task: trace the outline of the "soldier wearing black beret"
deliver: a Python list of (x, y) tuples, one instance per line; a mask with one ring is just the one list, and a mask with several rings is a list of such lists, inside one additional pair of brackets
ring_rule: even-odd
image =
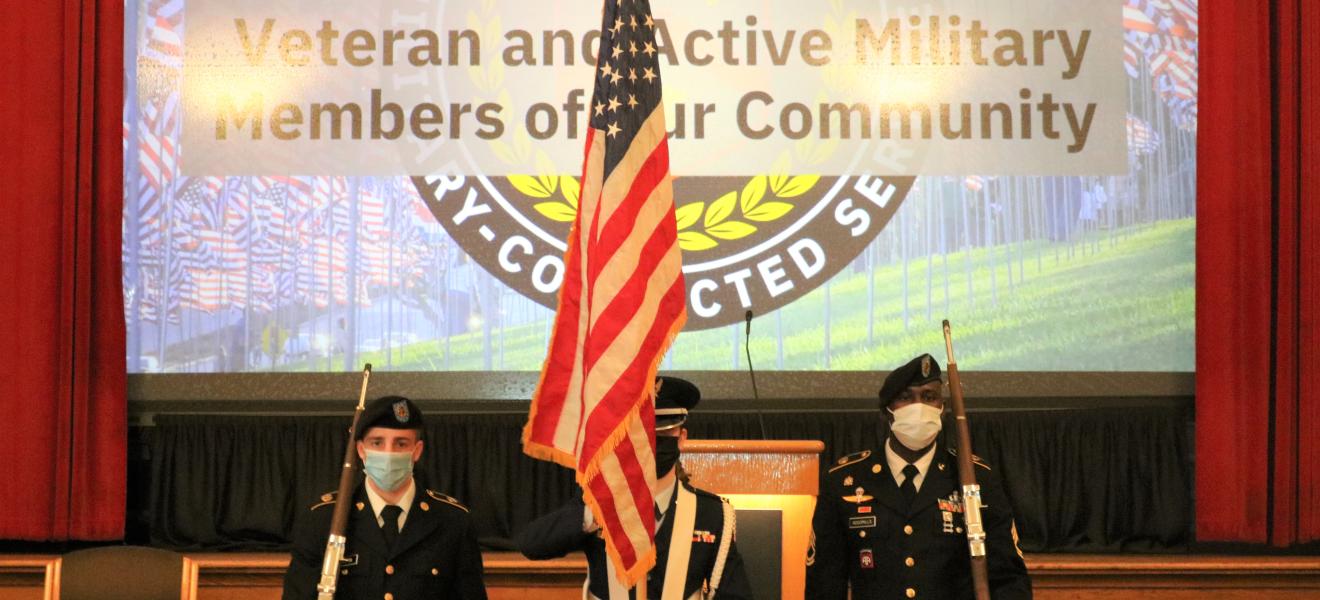
[[(857, 600), (919, 598), (970, 600), (974, 597), (955, 451), (941, 437), (945, 404), (939, 364), (926, 353), (890, 373), (879, 390), (880, 403), (890, 431), (880, 451), (865, 450), (838, 459), (823, 478), (814, 515), (812, 541), (807, 560), (806, 598), (840, 600), (849, 596)], [(982, 516), (986, 537), (991, 596), (995, 600), (1031, 599), (1031, 585), (1017, 541), (1012, 510), (996, 472), (978, 457), (973, 457), (982, 494)]]
[[(647, 576), (647, 598), (662, 599), (669, 572), (681, 565), (687, 570), (683, 577), (674, 580), (683, 582), (680, 598), (707, 598), (716, 596), (733, 600), (751, 598), (750, 585), (734, 540), (735, 518), (733, 508), (719, 496), (692, 487), (685, 479), (679, 461), (679, 442), (686, 438), (685, 423), (689, 412), (700, 400), (700, 392), (694, 384), (678, 378), (662, 376), (656, 378), (655, 401), (657, 483), (655, 489), (657, 531), (655, 537), (657, 562)], [(519, 549), (529, 558), (539, 560), (559, 557), (581, 549), (588, 559), (588, 599), (626, 600), (635, 595), (618, 582), (606, 553), (605, 542), (599, 527), (582, 499), (578, 497), (558, 510), (534, 521), (518, 535)], [(690, 526), (676, 525), (682, 518), (685, 506), (693, 507), (695, 513)], [(690, 540), (688, 553), (671, 552), (671, 548), (683, 547), (679, 540)]]
[[(396, 395), (377, 399), (365, 407), (353, 438), (367, 478), (355, 488), (346, 533), (346, 548), (340, 567), (335, 598), (401, 600), (420, 598), (486, 599), (481, 556), (467, 508), (452, 497), (422, 487), (413, 476), (413, 467), (424, 450), (422, 413), (412, 401)], [(283, 599), (315, 599), (334, 504), (341, 500), (329, 491), (307, 510), (301, 511), (295, 524), (291, 562), (285, 577)]]

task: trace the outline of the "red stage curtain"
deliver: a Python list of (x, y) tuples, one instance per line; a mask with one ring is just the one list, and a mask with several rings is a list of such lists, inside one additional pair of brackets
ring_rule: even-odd
[(0, 25), (0, 56), (5, 57), (0, 92), (0, 163), (4, 217), (0, 235), (0, 334), (7, 351), (2, 369), (4, 442), (0, 446), (0, 495), (6, 502), (0, 513), (0, 539), (49, 540), (101, 540), (122, 538), (125, 514), (126, 406), (123, 311), (120, 256), (122, 188), (123, 0), (48, 0), (7, 4)]
[(1320, 3), (1308, 0), (1296, 0), (1299, 6), (1295, 27), (1299, 30), (1298, 93), (1298, 211), (1299, 225), (1298, 293), (1299, 301), (1298, 368), (1297, 491), (1297, 542), (1320, 540), (1320, 190), (1320, 131)]
[(1315, 400), (1320, 370), (1320, 306), (1318, 302), (1320, 214), (1316, 208), (1318, 114), (1317, 37), (1320, 33), (1320, 6), (1310, 0), (1232, 0), (1200, 4), (1200, 87), (1198, 144), (1196, 506), (1198, 540), (1290, 544), (1320, 539), (1320, 516), (1315, 499), (1320, 491), (1320, 411)]

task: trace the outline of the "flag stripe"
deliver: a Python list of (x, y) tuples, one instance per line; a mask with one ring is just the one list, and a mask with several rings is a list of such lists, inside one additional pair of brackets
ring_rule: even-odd
[(581, 254), (584, 207), (596, 204), (592, 196), (598, 193), (602, 169), (600, 161), (591, 159), (603, 153), (602, 142), (595, 129), (588, 128), (585, 147), (583, 183), (578, 212), (568, 238), (570, 242), (565, 254), (565, 275), (561, 286), (555, 321), (547, 354), (529, 412), (529, 421), (524, 430), (524, 449), (529, 455), (558, 463), (569, 468), (576, 468), (576, 454), (568, 449), (575, 449), (583, 415), (580, 396), (582, 340), (586, 337), (585, 303), (581, 297), (581, 276), (585, 259)]
[[(603, 406), (612, 406), (638, 391), (629, 384), (644, 370), (650, 366), (650, 372), (654, 374), (654, 367), (649, 365), (644, 356), (638, 356), (628, 363), (613, 358), (600, 361), (595, 368), (588, 372), (588, 391), (600, 393)], [(683, 300), (683, 280), (658, 268), (653, 276), (645, 303), (637, 311), (681, 308)], [(682, 322), (668, 323), (633, 318), (614, 341), (616, 345), (648, 343), (663, 343), (681, 328)], [(594, 432), (600, 429), (601, 420), (608, 418), (608, 414), (592, 412), (585, 427), (588, 432)], [(660, 288), (655, 279), (666, 277), (671, 282), (669, 288), (661, 293), (651, 293)]]
[[(654, 565), (654, 550), (645, 546), (633, 543), (625, 529), (628, 519), (621, 517), (621, 512), (628, 510), (622, 507), (632, 503), (631, 493), (616, 494), (610, 481), (623, 479), (620, 477), (594, 477), (585, 488), (587, 492), (584, 498), (593, 509), (594, 514), (605, 515), (602, 525), (605, 540), (621, 576), (626, 577), (626, 572), (631, 566), (647, 564), (647, 569)], [(607, 467), (617, 467), (617, 458), (608, 454)], [(631, 510), (636, 511), (635, 505)]]
[[(628, 250), (616, 254), (615, 261), (621, 282), (605, 282), (610, 288), (604, 291), (611, 295), (596, 301), (602, 304), (608, 303), (602, 313), (627, 314), (641, 306), (647, 306), (647, 301), (652, 294), (660, 293), (669, 288), (669, 281), (653, 281), (657, 270), (665, 264), (640, 260), (648, 256), (657, 256), (669, 251), (676, 241), (676, 236), (663, 230), (656, 230), (643, 242), (634, 243)], [(607, 319), (597, 324), (593, 321), (593, 341), (600, 341), (599, 345), (587, 350), (584, 367), (589, 372), (595, 368), (602, 356), (609, 356), (614, 344), (627, 325), (637, 320), (634, 316), (631, 320), (617, 319)], [(669, 213), (661, 213), (658, 217), (667, 217)], [(667, 276), (675, 276), (671, 271)]]
[[(656, 263), (663, 254), (648, 254), (643, 250), (649, 238), (664, 232), (660, 225), (662, 220), (672, 215), (666, 204), (672, 205), (671, 185), (661, 185), (668, 172), (659, 168), (648, 168), (643, 170), (643, 178), (630, 194), (638, 197), (630, 199), (625, 210), (618, 211), (614, 217), (634, 224), (631, 228), (614, 227), (598, 241), (598, 246), (611, 252), (593, 284), (593, 303), (590, 323), (593, 328), (597, 327), (602, 316), (613, 303), (615, 296), (619, 294), (628, 278), (637, 276), (634, 270), (650, 263)], [(668, 167), (662, 146), (656, 154), (656, 167)], [(663, 250), (664, 246), (652, 249)]]
[[(609, 222), (615, 211), (630, 199), (637, 177), (653, 159), (656, 150), (665, 144), (666, 137), (663, 108), (658, 106), (644, 122), (641, 129), (621, 161), (615, 167), (604, 182), (604, 187), (601, 194), (601, 206), (600, 217), (603, 222)], [(668, 167), (668, 154), (664, 157), (666, 171)]]

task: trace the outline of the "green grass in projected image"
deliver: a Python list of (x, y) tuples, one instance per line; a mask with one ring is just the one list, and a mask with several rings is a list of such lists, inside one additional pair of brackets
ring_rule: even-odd
[[(1023, 242), (933, 256), (907, 262), (907, 294), (901, 262), (875, 267), (873, 291), (867, 281), (868, 269), (845, 268), (833, 281), (775, 313), (757, 317), (753, 327), (751, 350), (757, 369), (820, 370), (887, 370), (924, 351), (944, 358), (940, 319), (952, 320), (960, 367), (981, 370), (1057, 370), (1192, 371), (1194, 362), (1194, 218), (1089, 233), (1073, 242)], [(387, 357), (384, 350), (359, 354), (358, 360), (397, 370), (539, 370), (546, 348), (547, 325), (536, 323), (489, 333), (476, 332), (394, 348)], [(742, 368), (742, 323), (735, 326), (681, 334), (663, 368), (686, 370)], [(283, 370), (325, 370), (328, 359), (286, 365)], [(488, 343), (490, 363), (483, 358)]]

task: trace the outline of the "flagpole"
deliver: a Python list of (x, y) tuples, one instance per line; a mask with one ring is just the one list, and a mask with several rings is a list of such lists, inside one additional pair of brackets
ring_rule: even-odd
[(127, 280), (131, 281), (133, 293), (128, 305), (132, 325), (127, 328), (128, 362), (128, 372), (141, 372), (141, 296), (144, 289), (142, 278), (141, 259), (142, 244), (141, 231), (141, 152), (140, 141), (141, 130), (137, 70), (141, 30), (139, 15), (142, 2), (134, 1), (126, 4), (124, 29), (125, 77), (125, 108), (129, 129), (129, 142), (126, 146), (123, 169), (128, 227), (129, 251), (125, 261)]
[[(359, 271), (362, 264), (361, 255), (361, 230), (362, 224), (361, 177), (352, 177), (349, 181), (349, 193), (351, 204), (350, 214), (347, 281), (349, 289), (348, 293), (349, 299), (347, 320), (342, 363), (344, 372), (353, 369), (356, 364), (356, 336), (358, 321), (358, 309), (357, 294), (360, 284)], [(386, 368), (390, 366), (387, 358)], [(333, 331), (338, 336), (338, 330)]]
[(255, 244), (254, 233), (255, 217), (253, 207), (256, 200), (256, 194), (254, 194), (251, 179), (247, 183), (247, 195), (243, 207), (247, 214), (246, 219), (241, 222), (241, 226), (246, 229), (244, 242), (246, 258), (245, 271), (245, 280), (242, 340), (243, 344), (242, 371), (247, 371), (251, 365), (251, 350), (250, 346), (251, 334), (251, 318), (253, 299), (253, 248)]
[[(166, 368), (166, 350), (167, 336), (166, 332), (169, 310), (169, 296), (171, 283), (170, 274), (170, 267), (172, 243), (173, 205), (174, 198), (172, 193), (167, 193), (170, 186), (165, 183), (162, 163), (160, 182), (160, 198), (164, 208), (164, 218), (162, 225), (163, 260), (161, 266), (161, 277), (159, 281), (158, 329), (158, 351), (159, 357), (158, 366), (163, 372)], [(164, 106), (157, 111), (155, 122), (156, 138), (158, 144), (163, 130), (162, 118)], [(163, 158), (163, 152), (158, 152), (159, 156)]]

